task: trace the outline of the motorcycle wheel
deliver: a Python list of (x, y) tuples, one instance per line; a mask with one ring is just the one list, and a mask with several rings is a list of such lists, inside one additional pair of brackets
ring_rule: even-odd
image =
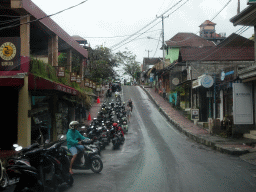
[(91, 163), (91, 170), (95, 173), (100, 173), (102, 171), (103, 167), (103, 163), (101, 159), (97, 157), (93, 157)]
[(4, 189), (8, 186), (9, 180), (7, 175), (6, 172), (3, 172), (3, 174), (2, 178), (0, 182), (0, 189)]

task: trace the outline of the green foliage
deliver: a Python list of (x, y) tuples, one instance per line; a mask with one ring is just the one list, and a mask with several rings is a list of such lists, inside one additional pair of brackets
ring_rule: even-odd
[(89, 63), (90, 63), (88, 67), (90, 72), (89, 78), (96, 82), (100, 82), (101, 79), (107, 79), (114, 76), (113, 69), (113, 68), (116, 64), (116, 61), (114, 55), (109, 48), (100, 46), (98, 46), (94, 49), (90, 48), (89, 51)]
[(130, 51), (127, 48), (126, 51), (122, 52), (119, 51), (116, 55), (117, 61), (121, 64), (123, 64), (125, 72), (133, 77), (133, 79), (137, 79), (138, 75), (141, 70), (140, 67), (140, 63), (136, 61), (136, 55), (135, 55)]
[(61, 53), (58, 57), (58, 65), (62, 67), (66, 67), (65, 66), (67, 62), (67, 53)]
[(185, 91), (185, 89), (183, 87), (179, 86), (178, 85), (175, 89), (175, 92), (184, 93)]

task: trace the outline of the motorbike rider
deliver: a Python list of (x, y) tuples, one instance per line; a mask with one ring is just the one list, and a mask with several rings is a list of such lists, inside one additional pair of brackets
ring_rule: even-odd
[(81, 135), (77, 129), (79, 126), (79, 122), (77, 121), (71, 121), (69, 125), (69, 129), (66, 136), (67, 136), (67, 146), (69, 150), (72, 154), (73, 156), (71, 160), (70, 165), (69, 172), (73, 175), (72, 166), (76, 158), (79, 151), (83, 151), (84, 149), (84, 147), (81, 142), (81, 141), (76, 140), (79, 139), (83, 140), (86, 139), (90, 139)]

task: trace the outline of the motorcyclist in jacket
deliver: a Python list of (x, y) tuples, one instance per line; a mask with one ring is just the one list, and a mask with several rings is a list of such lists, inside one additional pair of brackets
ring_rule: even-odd
[(78, 141), (78, 139), (84, 140), (85, 139), (90, 139), (81, 135), (77, 129), (79, 125), (79, 122), (75, 121), (71, 121), (69, 125), (69, 129), (67, 133), (67, 146), (69, 150), (72, 154), (73, 156), (71, 160), (70, 165), (69, 171), (72, 175), (73, 174), (72, 170), (72, 166), (76, 158), (79, 151), (83, 151), (84, 150), (84, 146), (82, 145), (81, 141)]

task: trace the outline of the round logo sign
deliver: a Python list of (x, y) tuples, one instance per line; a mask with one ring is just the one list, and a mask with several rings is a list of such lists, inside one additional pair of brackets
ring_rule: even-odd
[(202, 77), (201, 81), (201, 85), (206, 88), (210, 88), (213, 84), (213, 78), (211, 76), (207, 75), (203, 77)]
[(10, 60), (14, 58), (16, 54), (16, 48), (14, 44), (10, 42), (5, 42), (7, 43), (3, 43), (0, 47), (0, 57), (4, 60)]
[(179, 79), (177, 78), (173, 78), (172, 82), (174, 85), (178, 85), (179, 83)]

